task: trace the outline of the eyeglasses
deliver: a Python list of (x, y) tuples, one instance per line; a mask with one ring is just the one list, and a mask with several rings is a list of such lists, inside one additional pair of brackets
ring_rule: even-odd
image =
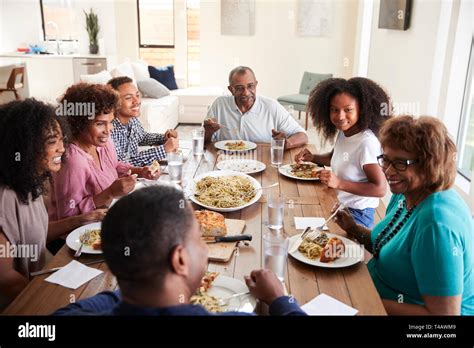
[(251, 91), (254, 91), (256, 87), (256, 84), (251, 83), (246, 86), (241, 85), (233, 86), (232, 87), (235, 91), (237, 93), (242, 93), (246, 88)]
[(419, 162), (419, 160), (418, 159), (412, 160), (406, 159), (408, 160), (393, 160), (393, 161), (388, 159), (383, 155), (379, 155), (377, 158), (378, 164), (384, 169), (388, 169), (388, 168), (391, 164), (393, 168), (398, 171), (406, 171), (406, 170), (408, 166)]

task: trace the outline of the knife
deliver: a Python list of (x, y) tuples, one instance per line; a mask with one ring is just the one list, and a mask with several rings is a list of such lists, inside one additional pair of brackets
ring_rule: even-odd
[[(66, 266), (59, 266), (61, 267), (57, 267), (49, 269), (33, 272), (30, 273), (30, 276), (35, 276), (50, 273), (54, 272), (61, 269), (62, 268)], [(103, 260), (97, 260), (84, 263), (82, 264), (85, 265), (89, 265), (104, 262), (106, 261), (102, 259)]]
[(230, 242), (247, 241), (251, 241), (252, 239), (252, 235), (244, 234), (243, 235), (227, 236), (220, 236), (212, 237), (209, 239), (205, 240), (205, 243), (215, 243), (224, 242), (222, 243)]

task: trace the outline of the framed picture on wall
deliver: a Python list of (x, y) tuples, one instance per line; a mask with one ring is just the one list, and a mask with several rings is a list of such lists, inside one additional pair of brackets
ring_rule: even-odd
[(411, 15), (411, 8), (412, 0), (381, 0), (380, 5), (379, 19), (379, 23), (378, 27), (380, 28), (398, 30), (406, 30), (409, 28), (409, 24)]

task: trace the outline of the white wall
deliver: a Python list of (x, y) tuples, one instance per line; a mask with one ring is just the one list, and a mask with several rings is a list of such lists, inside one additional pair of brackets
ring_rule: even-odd
[[(352, 73), (358, 4), (356, 0), (334, 1), (333, 31), (331, 37), (299, 37), (295, 33), (296, 0), (260, 0), (256, 2), (255, 29), (255, 36), (229, 36), (220, 34), (220, 0), (202, 0), (201, 8), (201, 84), (228, 86), (227, 78), (229, 71), (237, 65), (246, 65), (254, 69), (259, 83), (258, 93), (275, 98), (281, 95), (297, 93), (304, 70), (319, 73), (331, 73), (336, 76), (350, 77)], [(347, 57), (346, 66), (343, 62)]]
[(410, 28), (406, 31), (379, 29), (378, 25), (380, 2), (376, 1), (374, 7), (369, 60), (368, 77), (375, 80), (385, 87), (391, 94), (393, 101), (399, 103), (419, 103), (420, 114), (426, 114), (427, 107), (436, 40), (436, 35), (440, 10), (440, 1), (434, 0), (418, 0), (413, 2)]

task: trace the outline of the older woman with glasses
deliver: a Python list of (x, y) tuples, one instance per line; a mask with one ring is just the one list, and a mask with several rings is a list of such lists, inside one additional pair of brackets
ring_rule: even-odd
[(378, 161), (384, 172), (393, 195), (387, 209), (385, 218), (371, 231), (364, 227), (356, 224), (348, 212), (340, 211), (335, 219), (340, 227), (366, 247), (373, 255), (367, 266), (389, 315), (474, 315), (474, 234), (472, 217), (466, 204), (452, 187), (456, 176), (455, 145), (449, 137), (445, 127), (437, 118), (427, 117), (414, 118), (410, 116), (399, 116), (391, 119), (384, 124), (379, 133), (384, 154), (378, 156)]

